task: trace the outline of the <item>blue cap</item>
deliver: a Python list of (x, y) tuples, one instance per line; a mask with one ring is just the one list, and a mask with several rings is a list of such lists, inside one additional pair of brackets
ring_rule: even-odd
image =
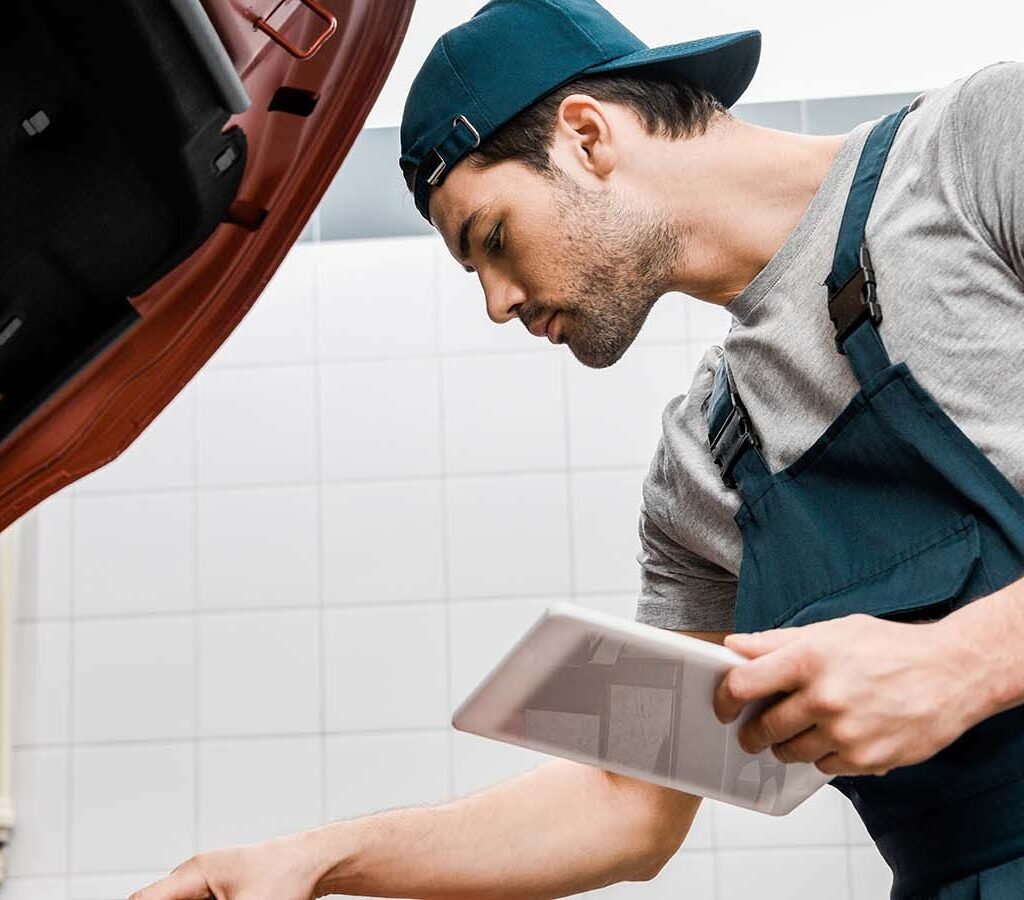
[(445, 33), (435, 44), (414, 81), (406, 101), (401, 128), (401, 162), (416, 166), (413, 194), (418, 210), (430, 222), (428, 205), (431, 188), (441, 184), (454, 165), (517, 114), (563, 84), (578, 76), (617, 72), (680, 79), (708, 90), (727, 108), (738, 99), (752, 78), (759, 59), (761, 35), (757, 30), (734, 33), (651, 49), (594, 0), (491, 0), (468, 21)]

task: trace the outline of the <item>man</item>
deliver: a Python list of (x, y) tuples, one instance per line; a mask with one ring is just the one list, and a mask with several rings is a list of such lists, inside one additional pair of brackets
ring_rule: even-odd
[[(402, 126), (403, 170), (421, 213), (437, 227), (453, 256), (482, 282), (489, 316), (498, 323), (518, 318), (534, 335), (565, 345), (586, 366), (611, 366), (631, 344), (656, 299), (672, 290), (727, 307), (735, 321), (723, 348), (709, 349), (687, 393), (671, 402), (643, 494), (638, 620), (723, 642), (751, 658), (724, 678), (714, 701), (723, 721), (761, 697), (775, 701), (740, 732), (744, 748), (817, 764), (852, 799), (895, 872), (894, 897), (1012, 897), (1024, 882), (1024, 728), (1020, 727), (1024, 688), (1024, 411), (1017, 380), (1024, 288), (1024, 188), (1016, 173), (1024, 126), (1020, 105), (1024, 65), (1000, 64), (920, 96), (907, 109), (838, 137), (799, 136), (746, 125), (726, 113), (752, 78), (760, 46), (756, 31), (650, 51), (592, 0), (496, 0), (438, 42), (413, 85)], [(624, 880), (650, 880), (681, 845), (700, 799), (568, 761), (554, 760), (525, 775), (437, 808), (389, 811), (248, 847), (203, 854), (135, 897), (147, 900), (302, 898), (330, 893), (427, 898), (564, 896)]]

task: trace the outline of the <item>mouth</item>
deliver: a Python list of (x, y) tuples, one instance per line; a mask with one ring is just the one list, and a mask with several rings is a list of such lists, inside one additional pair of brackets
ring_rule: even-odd
[(547, 334), (548, 327), (557, 313), (553, 312), (543, 319), (539, 318), (526, 325), (528, 331), (533, 335), (537, 337), (541, 337)]
[(545, 332), (551, 344), (560, 344), (562, 341), (562, 333), (561, 324), (556, 321), (559, 313), (555, 312), (550, 316), (545, 324)]

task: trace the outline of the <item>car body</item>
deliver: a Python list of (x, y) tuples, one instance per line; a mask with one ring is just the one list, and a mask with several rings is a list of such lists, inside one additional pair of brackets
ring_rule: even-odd
[(411, 17), (413, 0), (112, 0), (100, 4), (67, 4), (60, 0), (13, 0), (3, 55), (4, 84), (17, 86), (0, 100), (8, 135), (0, 141), (0, 195), (7, 194), (0, 230), (0, 528), (5, 527), (48, 496), (118, 456), (191, 379), (245, 316), (298, 236), (351, 148), (393, 64)]

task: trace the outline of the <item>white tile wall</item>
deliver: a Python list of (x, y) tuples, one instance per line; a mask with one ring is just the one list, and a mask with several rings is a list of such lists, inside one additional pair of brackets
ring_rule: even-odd
[(315, 606), (319, 604), (319, 542), (318, 493), (315, 484), (278, 487), (238, 488), (204, 491), (199, 494), (197, 516), (198, 590), (199, 604), (206, 609), (253, 609), (270, 607)]
[(429, 236), (400, 238), (389, 241), (361, 240), (328, 242), (318, 248), (318, 353), (323, 361), (435, 354), (437, 347), (437, 313), (435, 283), (436, 240)]
[(442, 360), (446, 472), (460, 474), (539, 470), (566, 467), (566, 446), (565, 403), (559, 357), (552, 347), (548, 353), (515, 353), (452, 357)]
[(195, 603), (193, 579), (194, 565), (194, 507), (190, 493), (182, 491), (160, 493), (127, 493), (84, 495), (76, 498), (73, 533), (75, 614), (80, 616), (149, 613), (191, 610)]
[(199, 625), (199, 729), (203, 736), (247, 736), (310, 733), (320, 731), (320, 616), (315, 610), (255, 612), (208, 615), (201, 618)]
[(14, 680), (17, 685), (19, 702), (13, 710), (13, 737), (16, 745), (64, 744), (68, 738), (68, 721), (71, 684), (70, 625), (67, 621), (57, 622), (40, 621), (23, 623), (15, 626), (13, 635), (15, 654)]
[(448, 516), (450, 591), (452, 597), (515, 596), (530, 594), (567, 594), (570, 590), (569, 526), (567, 508), (567, 478), (565, 474), (539, 474), (454, 478), (446, 481), (446, 506)]
[(5, 881), (2, 890), (3, 900), (67, 900), (69, 888), (68, 880), (63, 878), (34, 878), (12, 877)]
[(351, 732), (404, 728), (445, 728), (449, 717), (448, 708), (447, 647), (445, 607), (440, 603), (424, 603), (412, 605), (389, 605), (378, 608), (332, 609), (325, 616), (325, 678), (326, 726), (331, 732)]
[(195, 747), (187, 743), (146, 743), (141, 744), (83, 747), (73, 750), (71, 820), (72, 872), (84, 874), (170, 869), (195, 851)]
[(195, 646), (193, 620), (189, 618), (160, 616), (137, 619), (80, 621), (75, 625), (73, 654), (74, 668), (73, 734), (76, 741), (85, 742), (157, 740), (193, 737), (195, 725)]
[(604, 590), (627, 591), (639, 584), (640, 570), (636, 557), (639, 551), (638, 522), (642, 485), (646, 469), (626, 469), (620, 470), (575, 472), (571, 477), (575, 583), (576, 589), (582, 592), (595, 592)]
[(888, 897), (892, 884), (892, 872), (875, 848), (871, 847), (853, 847), (849, 849), (849, 861), (851, 876), (851, 900), (871, 900)]
[(68, 793), (67, 786), (68, 764), (68, 750), (64, 748), (41, 748), (15, 751), (12, 769), (13, 798), (19, 813), (15, 831), (8, 852), (9, 873), (13, 877), (33, 875), (51, 875), (65, 872), (67, 868)]
[(187, 487), (195, 483), (196, 397), (195, 383), (190, 383), (161, 411), (143, 433), (111, 464), (106, 465), (76, 482), (74, 488), (76, 492), (111, 491), (134, 491)]
[(324, 790), (322, 780), (322, 742), (318, 736), (299, 737), (217, 740), (202, 743), (199, 752), (199, 850), (260, 840), (312, 827), (320, 823)]
[(321, 373), (320, 413), (322, 436), (323, 475), (329, 481), (357, 478), (391, 478), (407, 476), (438, 476), (441, 468), (438, 365), (435, 359), (401, 359), (385, 361), (323, 366)]
[(316, 301), (315, 288), (320, 254), (317, 247), (307, 244), (297, 244), (292, 249), (250, 311), (207, 364), (212, 368), (282, 364), (309, 363), (315, 359)]
[[(661, 414), (670, 397), (686, 391), (699, 360), (686, 345), (670, 344), (665, 346), (635, 346), (614, 366), (596, 370), (583, 367), (570, 357), (563, 357), (569, 392), (570, 461), (572, 466), (585, 468), (627, 466), (647, 466), (661, 433)], [(628, 404), (617, 402), (622, 397), (631, 398)], [(609, 415), (610, 405), (615, 415)]]
[[(564, 350), (534, 339), (515, 321), (499, 329), (487, 319), (477, 278), (461, 272), (437, 237), (298, 245), (228, 344), (123, 457), (36, 509), (25, 520), (17, 631), (16, 785), (20, 824), (1, 900), (100, 900), (128, 894), (199, 849), (248, 840), (397, 806), (436, 804), (535, 768), (550, 756), (451, 730), (450, 713), (550, 602), (565, 598), (632, 619), (635, 610), (638, 495), (666, 401), (687, 388), (699, 354), (728, 327), (722, 311), (676, 295), (657, 305), (633, 350), (611, 370), (585, 371)], [(827, 788), (785, 820), (761, 817), (706, 801), (684, 846), (653, 882), (616, 885), (589, 896), (859, 900), (885, 895), (889, 875), (844, 801)]]
[(21, 520), (22, 536), (19, 571), (19, 588), (15, 611), (16, 618), (33, 619), (68, 617), (71, 611), (72, 549), (72, 510), (71, 491), (66, 489), (44, 501)]
[(322, 490), (325, 600), (328, 605), (444, 599), (443, 500), (440, 481), (434, 479), (324, 485)]
[(789, 897), (828, 898), (832, 900), (847, 900), (851, 894), (847, 855), (845, 848), (778, 848), (750, 850), (718, 850), (717, 855), (718, 883), (717, 897), (721, 900), (748, 900), (752, 897), (784, 898)]
[[(450, 765), (447, 734), (442, 730), (401, 732), (390, 734), (357, 734), (331, 736), (326, 743), (326, 756), (328, 818), (333, 820), (350, 818), (400, 806), (435, 805), (449, 800), (448, 790)], [(417, 761), (417, 765), (409, 765), (412, 759)]]
[(316, 480), (315, 373), (314, 367), (301, 365), (221, 369), (213, 369), (203, 375), (200, 382), (198, 454), (198, 476), (201, 485), (258, 484), (301, 481), (307, 482)]

